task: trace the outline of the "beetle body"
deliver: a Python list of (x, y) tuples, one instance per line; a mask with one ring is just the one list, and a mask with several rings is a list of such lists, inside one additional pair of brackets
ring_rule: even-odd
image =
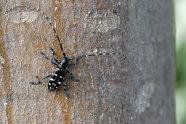
[(69, 71), (67, 69), (67, 68), (69, 64), (68, 65), (69, 60), (66, 56), (65, 58), (62, 58), (62, 60), (53, 72), (48, 82), (48, 90), (51, 91), (55, 90), (56, 89), (63, 83), (64, 87), (68, 87), (66, 85), (65, 77), (67, 73), (69, 73)]

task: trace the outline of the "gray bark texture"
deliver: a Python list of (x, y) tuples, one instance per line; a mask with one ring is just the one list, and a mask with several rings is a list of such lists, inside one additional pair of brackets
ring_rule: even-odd
[[(44, 124), (48, 123), (53, 124), (153, 124), (173, 124), (175, 120), (174, 115), (174, 50), (173, 23), (173, 6), (172, 1), (168, 0), (7, 0), (0, 0), (0, 8), (1, 12), (0, 21), (0, 37), (1, 35), (0, 45), (0, 124)], [(120, 55), (91, 57), (80, 60), (77, 65), (69, 69), (80, 82), (74, 82), (67, 77), (68, 86), (69, 100), (65, 97), (62, 86), (53, 92), (47, 90), (47, 79), (38, 85), (32, 85), (28, 82), (37, 81), (52, 73), (55, 67), (48, 61), (40, 55), (40, 51), (44, 52), (47, 56), (51, 57), (49, 49), (51, 47), (55, 50), (57, 58), (60, 60), (62, 56), (57, 40), (51, 27), (47, 21), (38, 9), (44, 12), (50, 19), (56, 29), (61, 40), (66, 54), (70, 57), (93, 53), (116, 52), (121, 53), (127, 57), (126, 59)]]

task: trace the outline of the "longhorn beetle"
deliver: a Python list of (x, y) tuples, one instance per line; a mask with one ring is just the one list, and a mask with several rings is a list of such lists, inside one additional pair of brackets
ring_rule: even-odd
[[(48, 22), (52, 28), (56, 37), (58, 42), (61, 49), (62, 55), (63, 53), (63, 58), (59, 61), (56, 59), (54, 50), (51, 47), (50, 49), (51, 55), (52, 53), (52, 58), (48, 58), (42, 51), (41, 54), (45, 59), (49, 60), (52, 64), (56, 66), (56, 67), (52, 74), (50, 75), (48, 75), (39, 81), (37, 82), (30, 82), (35, 85), (41, 83), (41, 81), (45, 79), (50, 78), (48, 82), (48, 90), (51, 91), (57, 89), (62, 83), (63, 85), (64, 94), (69, 98), (69, 96), (67, 92), (67, 83), (64, 76), (69, 75), (73, 81), (78, 82), (79, 80), (73, 77), (71, 72), (68, 70), (68, 66), (69, 67), (76, 65), (79, 60), (83, 58), (94, 56), (115, 55), (122, 55), (119, 53), (105, 53), (91, 54), (83, 55), (76, 57), (67, 57), (65, 52), (62, 46), (62, 44), (56, 30), (53, 25), (50, 19), (49, 18), (45, 13), (38, 9), (37, 11), (42, 13), (41, 14), (42, 16), (43, 14), (45, 18)], [(71, 61), (75, 61), (74, 60), (76, 61), (72, 64), (68, 63)]]

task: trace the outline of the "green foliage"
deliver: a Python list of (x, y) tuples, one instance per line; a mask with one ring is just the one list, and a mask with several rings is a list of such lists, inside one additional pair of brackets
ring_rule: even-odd
[(185, 38), (185, 42), (181, 42), (176, 52), (176, 114), (177, 124), (186, 124), (186, 40)]
[(176, 86), (177, 88), (182, 87), (186, 87), (186, 42), (182, 42), (182, 46), (181, 44), (176, 53)]

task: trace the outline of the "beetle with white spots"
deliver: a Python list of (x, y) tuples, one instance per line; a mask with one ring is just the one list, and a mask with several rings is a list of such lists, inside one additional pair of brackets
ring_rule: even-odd
[[(48, 89), (49, 91), (53, 91), (58, 88), (59, 88), (60, 85), (63, 84), (63, 90), (65, 95), (69, 98), (69, 96), (67, 92), (67, 87), (66, 76), (69, 75), (72, 80), (76, 82), (80, 81), (79, 80), (73, 77), (71, 72), (67, 69), (70, 67), (72, 67), (77, 64), (78, 61), (83, 58), (94, 56), (98, 56), (103, 55), (101, 56), (108, 55), (122, 55), (119, 53), (101, 53), (93, 54), (83, 55), (76, 57), (71, 57), (71, 58), (66, 56), (66, 54), (63, 49), (62, 44), (56, 30), (52, 24), (51, 20), (41, 11), (38, 9), (37, 9), (48, 21), (53, 30), (58, 42), (60, 46), (63, 57), (60, 61), (56, 59), (54, 50), (51, 47), (50, 49), (51, 55), (52, 53), (52, 58), (48, 58), (42, 51), (41, 54), (45, 59), (49, 60), (52, 64), (56, 66), (56, 67), (52, 74), (45, 77), (39, 81), (37, 82), (30, 82), (35, 85), (40, 83), (45, 79), (50, 78), (48, 82)], [(71, 62), (75, 61), (74, 62), (74, 63)]]

